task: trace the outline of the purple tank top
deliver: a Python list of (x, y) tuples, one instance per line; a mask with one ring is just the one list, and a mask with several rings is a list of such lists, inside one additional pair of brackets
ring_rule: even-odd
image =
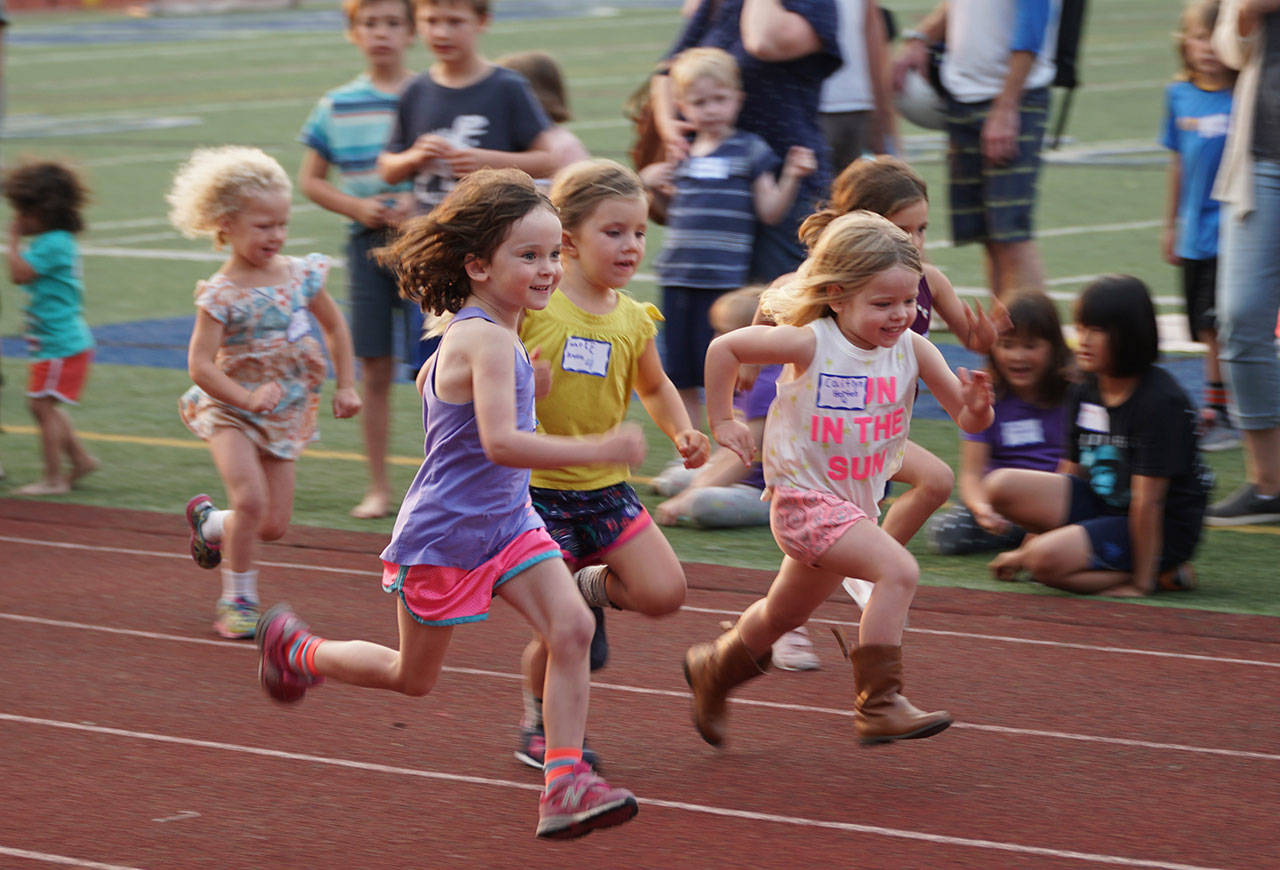
[(910, 328), (914, 332), (927, 337), (929, 331), (933, 306), (932, 294), (926, 279), (922, 274), (918, 284), (917, 307), (917, 317)]
[[(380, 558), (396, 565), (432, 565), (473, 569), (497, 554), (520, 533), (543, 526), (529, 499), (530, 470), (496, 465), (485, 454), (480, 441), (473, 403), (451, 404), (435, 395), (435, 369), (438, 353), (431, 357), (423, 388), (424, 460), (402, 502), (390, 541)], [(519, 340), (513, 338), (517, 426), (524, 431), (535, 431), (533, 368)], [(466, 307), (455, 315), (449, 326), (474, 317), (493, 320), (478, 307)]]

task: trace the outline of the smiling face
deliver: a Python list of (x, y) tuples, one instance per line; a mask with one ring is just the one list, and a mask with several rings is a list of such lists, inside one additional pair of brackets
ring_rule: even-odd
[(689, 83), (677, 101), (681, 113), (697, 132), (720, 136), (726, 135), (735, 125), (743, 100), (742, 92), (709, 76), (700, 76)]
[(925, 234), (928, 224), (928, 201), (922, 198), (916, 202), (898, 209), (885, 216), (889, 221), (907, 233), (919, 253), (923, 255), (925, 243)]
[(875, 275), (850, 298), (835, 300), (830, 305), (837, 315), (836, 320), (843, 335), (854, 345), (865, 350), (894, 346), (916, 318), (916, 299), (920, 274), (901, 266), (896, 266)]
[(361, 51), (372, 65), (377, 66), (398, 63), (413, 40), (413, 18), (408, 14), (404, 0), (375, 0), (360, 6), (352, 18), (348, 33), (350, 39)]
[(647, 203), (641, 198), (624, 198), (615, 196), (601, 201), (590, 214), (573, 229), (565, 232), (566, 248), (574, 268), (591, 287), (599, 290), (624, 288), (634, 275), (645, 253), (647, 224)]
[(563, 273), (560, 260), (561, 242), (561, 226), (558, 217), (547, 208), (540, 207), (532, 210), (513, 224), (506, 237), (489, 258), (475, 261), (468, 269), (474, 293), (498, 307), (510, 310), (546, 308), (551, 293), (559, 283)]
[(1053, 346), (1047, 339), (1015, 332), (1004, 334), (998, 338), (991, 351), (993, 363), (1004, 382), (1012, 392), (1027, 401), (1034, 401), (1038, 387), (1046, 376), (1053, 357)]
[(290, 198), (288, 193), (282, 191), (255, 194), (246, 198), (239, 210), (222, 219), (219, 224), (222, 239), (230, 248), (234, 256), (253, 268), (265, 268), (284, 246), (290, 212)]

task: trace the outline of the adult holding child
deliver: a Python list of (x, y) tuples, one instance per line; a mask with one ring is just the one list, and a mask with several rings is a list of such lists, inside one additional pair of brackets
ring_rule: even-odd
[(1275, 243), (1280, 229), (1280, 0), (1225, 0), (1213, 32), (1212, 47), (1224, 64), (1240, 71), (1222, 163), (1213, 193), (1225, 205), (1221, 223), (1219, 290), (1219, 338), (1234, 420), (1244, 437), (1247, 482), (1235, 492), (1209, 509), (1206, 521), (1213, 526), (1280, 521), (1280, 364), (1276, 357), (1274, 327), (1280, 307), (1280, 250)]
[[(390, 416), (390, 388), (394, 378), (396, 320), (403, 325), (403, 360), (412, 363), (417, 359), (422, 316), (416, 306), (401, 298), (394, 274), (374, 261), (371, 252), (387, 244), (395, 226), (415, 209), (407, 181), (390, 186), (377, 175), (376, 160), (391, 130), (401, 90), (413, 75), (404, 67), (404, 55), (414, 39), (414, 12), (411, 0), (343, 0), (347, 37), (365, 57), (366, 70), (352, 81), (327, 92), (315, 106), (298, 137), (306, 149), (299, 173), (299, 187), (308, 198), (327, 210), (348, 217), (347, 267), (354, 350), (360, 361), (364, 391), (363, 434), (370, 481), (362, 500), (349, 512), (356, 518), (376, 519), (390, 511), (392, 495), (387, 469)], [(338, 183), (329, 181), (330, 168), (338, 169)]]
[[(798, 267), (806, 255), (796, 236), (801, 219), (811, 213), (831, 180), (831, 170), (817, 114), (822, 82), (841, 65), (836, 0), (702, 0), (667, 56), (668, 61), (686, 49), (699, 46), (720, 48), (732, 55), (740, 70), (743, 101), (736, 128), (760, 136), (782, 161), (792, 146), (806, 147), (817, 156), (817, 170), (803, 179), (793, 204), (781, 220), (773, 224), (757, 224), (748, 280), (765, 283)], [(674, 160), (689, 154), (691, 125), (677, 113), (673, 85), (664, 69), (650, 81), (655, 123)]]

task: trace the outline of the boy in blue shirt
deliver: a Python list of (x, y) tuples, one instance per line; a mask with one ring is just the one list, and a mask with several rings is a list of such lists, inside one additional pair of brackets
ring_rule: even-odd
[(1162, 242), (1164, 259), (1181, 269), (1187, 316), (1192, 337), (1206, 345), (1204, 402), (1199, 446), (1206, 451), (1226, 450), (1240, 445), (1240, 436), (1230, 424), (1227, 409), (1227, 392), (1221, 371), (1215, 312), (1219, 219), (1219, 203), (1210, 196), (1224, 148), (1230, 114), (1235, 73), (1218, 60), (1209, 41), (1218, 13), (1219, 0), (1201, 0), (1185, 8), (1178, 36), (1183, 74), (1166, 88), (1164, 125), (1160, 143), (1171, 151), (1168, 175), (1168, 196)]
[(548, 177), (558, 168), (549, 144), (552, 126), (525, 79), (517, 73), (495, 65), (478, 52), (478, 40), (490, 23), (489, 0), (415, 0), (417, 30), (437, 60), (427, 72), (411, 80), (401, 95), (392, 132), (377, 165), (384, 180), (393, 185), (412, 178), (417, 210), (422, 215), (434, 208), (453, 187), (459, 177), (482, 167), (521, 169), (534, 178)]
[[(422, 315), (418, 307), (400, 297), (395, 276), (371, 257), (370, 252), (388, 243), (394, 226), (414, 211), (408, 183), (389, 185), (377, 174), (376, 163), (392, 127), (401, 91), (412, 75), (404, 66), (404, 54), (413, 42), (414, 18), (411, 0), (344, 0), (348, 39), (364, 54), (367, 70), (352, 81), (324, 94), (305, 123), (298, 139), (307, 147), (299, 174), (301, 192), (320, 206), (350, 219), (346, 254), (354, 350), (361, 363), (364, 399), (363, 431), (370, 482), (362, 501), (349, 512), (356, 518), (379, 518), (388, 514), (392, 495), (387, 469), (390, 422), (389, 391), (394, 378), (396, 319), (403, 323), (403, 359), (411, 364), (418, 362)], [(331, 166), (340, 172), (336, 186), (329, 178)]]

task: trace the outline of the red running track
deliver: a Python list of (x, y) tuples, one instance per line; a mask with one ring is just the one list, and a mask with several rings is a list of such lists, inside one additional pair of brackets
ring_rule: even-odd
[[(691, 564), (686, 609), (663, 621), (611, 614), (612, 661), (595, 676), (589, 734), (609, 779), (636, 792), (642, 809), (633, 823), (566, 844), (534, 839), (539, 776), (511, 757), (519, 711), (518, 657), (528, 631), (512, 610), (498, 602), (488, 623), (459, 629), (433, 695), (416, 699), (336, 685), (321, 686), (296, 708), (274, 705), (258, 690), (252, 643), (221, 641), (208, 628), (218, 577), (190, 563), (182, 516), (0, 501), (0, 867), (562, 867), (1001, 867), (1280, 867), (1280, 620), (1065, 598), (922, 588), (912, 612), (906, 660), (909, 695), (921, 706), (950, 708), (958, 724), (934, 739), (863, 750), (850, 726), (851, 675), (823, 626), (857, 621), (853, 603), (832, 597), (813, 626), (824, 669), (806, 674), (775, 673), (746, 687), (732, 706), (729, 743), (722, 752), (705, 745), (692, 730), (679, 662), (687, 645), (710, 637), (767, 586), (768, 574)], [(394, 602), (377, 589), (379, 536), (300, 528), (262, 551), (262, 588), (267, 601), (289, 600), (322, 635), (395, 642)]]

